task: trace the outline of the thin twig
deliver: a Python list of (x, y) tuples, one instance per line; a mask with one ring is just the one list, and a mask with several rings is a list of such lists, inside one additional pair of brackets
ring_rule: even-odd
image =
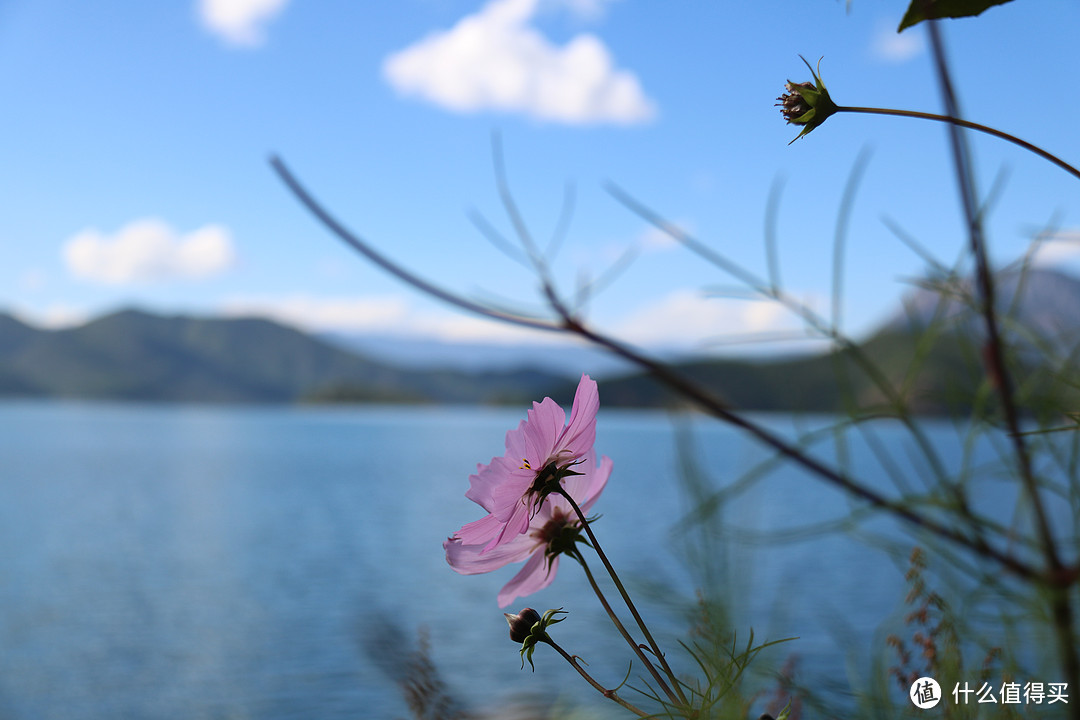
[(549, 638), (543, 642), (545, 642), (553, 648), (595, 689), (608, 698), (634, 713), (640, 717), (650, 717), (650, 715), (620, 697), (615, 689), (607, 689), (588, 674), (577, 661), (576, 657), (569, 654), (560, 646)]
[[(1004, 343), (997, 318), (995, 291), (978, 205), (969, 149), (964, 136), (959, 130), (961, 123), (949, 123), (949, 135), (957, 181), (969, 234), (971, 250), (975, 259), (981, 311), (985, 321), (990, 364), (989, 370), (995, 381), (1009, 433), (1013, 437), (1017, 463), (1022, 482), (1030, 498), (1036, 517), (1036, 529), (1040, 536), (1047, 561), (1051, 571), (1059, 571), (1062, 567), (1045, 510), (1038, 493), (1027, 444), (1019, 434), (1020, 421), (1014, 395), (1012, 378), (1004, 359)], [(947, 111), (955, 120), (960, 111), (952, 86), (939, 29), (933, 21), (928, 26), (936, 66)]]
[(845, 106), (837, 106), (836, 112), (845, 112), (894, 116), (923, 119), (942, 122), (956, 126), (978, 131), (1010, 142), (1041, 157), (1062, 168), (1067, 172), (1080, 179), (1080, 170), (1053, 154), (1031, 143), (1021, 139), (1011, 134), (992, 127), (969, 121), (950, 114), (943, 115), (919, 111), (885, 108)]
[(677, 227), (650, 208), (613, 183), (608, 183), (608, 191), (629, 209), (671, 236), (693, 252), (736, 278), (759, 293), (777, 301), (802, 320), (813, 330), (828, 339), (851, 356), (871, 381), (886, 397), (931, 464), (938, 479), (944, 483), (947, 477), (943, 464), (929, 440), (907, 411), (903, 399), (878, 367), (867, 356), (863, 349), (808, 307), (778, 288), (773, 289), (749, 271), (718, 253), (693, 236)]
[[(581, 552), (566, 553), (580, 564), (592, 589), (606, 612), (620, 634), (647, 668), (672, 702), (679, 702), (675, 695), (643, 652), (640, 645), (632, 638), (604, 595)], [(582, 520), (584, 527), (588, 527), (588, 520)]]
[(279, 157), (271, 156), (270, 165), (297, 198), (314, 216), (343, 241), (385, 271), (425, 294), (469, 312), (505, 323), (541, 330), (558, 332), (564, 329), (558, 324), (497, 311), (442, 288), (395, 263), (373, 249), (371, 245), (346, 228), (313, 198), (291, 172)]
[(745, 431), (781, 455), (790, 459), (815, 475), (879, 509), (884, 510), (906, 522), (940, 537), (973, 550), (984, 557), (990, 558), (1020, 577), (1031, 579), (1037, 575), (1037, 571), (1024, 562), (991, 546), (980, 537), (972, 538), (896, 502), (865, 486), (814, 458), (764, 427), (734, 411), (725, 404), (663, 363), (648, 357), (613, 339), (594, 331), (571, 318), (567, 323), (567, 328), (577, 334), (648, 371), (652, 376), (684, 397), (709, 414)]
[[(646, 639), (653, 653), (670, 679), (678, 697), (675, 697), (648, 660), (641, 654), (641, 658), (653, 672), (654, 677), (672, 701), (688, 707), (687, 701), (677, 677), (674, 673), (637, 609), (591, 528), (591, 525), (572, 496), (561, 487), (557, 491), (571, 505), (590, 540), (593, 549), (597, 554)], [(579, 554), (578, 559), (586, 571), (595, 591), (614, 621), (620, 625), (600, 592), (587, 568), (584, 559)], [(619, 627), (629, 641), (629, 636)]]
[(768, 272), (769, 286), (773, 294), (778, 294), (782, 285), (780, 273), (776, 224), (780, 199), (784, 185), (784, 178), (778, 177), (774, 181), (770, 189), (766, 205), (764, 233), (764, 242)]
[(862, 485), (813, 458), (764, 427), (738, 414), (712, 395), (662, 363), (589, 328), (568, 313), (556, 296), (556, 310), (563, 320), (559, 323), (549, 323), (506, 313), (497, 312), (442, 289), (397, 265), (373, 250), (365, 241), (349, 231), (315, 200), (287, 169), (283, 162), (275, 157), (271, 161), (274, 168), (301, 202), (333, 233), (363, 255), (423, 293), (470, 312), (511, 324), (575, 334), (635, 364), (709, 414), (744, 430), (767, 446), (824, 480), (916, 527), (921, 528), (939, 537), (969, 548), (983, 556), (993, 560), (1020, 577), (1032, 579), (1038, 572), (1022, 561), (989, 545), (980, 538), (972, 538), (903, 506)]
[[(1021, 481), (1035, 516), (1036, 530), (1040, 537), (1047, 566), (1046, 573), (1038, 578), (1049, 586), (1050, 606), (1066, 678), (1074, 688), (1080, 681), (1080, 655), (1076, 643), (1073, 613), (1069, 590), (1071, 583), (1059, 555), (1050, 524), (1035, 478), (1026, 439), (1020, 433), (1019, 415), (1016, 407), (1011, 376), (1004, 360), (1004, 345), (996, 319), (995, 296), (981, 220), (978, 212), (970, 152), (960, 128), (965, 127), (986, 132), (991, 129), (959, 121), (959, 107), (952, 83), (940, 31), (936, 22), (927, 22), (936, 69), (946, 110), (956, 178), (967, 223), (972, 251), (975, 257), (982, 309), (986, 324), (989, 360), (1009, 434), (1012, 440)], [(1080, 178), (1080, 171), (1046, 152), (1007, 134), (993, 130), (992, 134), (1020, 145), (1051, 161)], [(1073, 718), (1080, 719), (1080, 705), (1074, 705), (1071, 711)]]

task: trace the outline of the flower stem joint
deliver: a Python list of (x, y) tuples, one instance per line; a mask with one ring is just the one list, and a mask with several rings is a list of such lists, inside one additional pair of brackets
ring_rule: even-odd
[(522, 669), (527, 659), (531, 667), (535, 670), (532, 657), (536, 644), (541, 642), (553, 644), (546, 631), (548, 626), (561, 622), (564, 618), (554, 618), (559, 614), (568, 614), (560, 608), (548, 610), (542, 617), (535, 609), (525, 608), (516, 615), (504, 613), (510, 629), (510, 640), (522, 643), (520, 652), (522, 659)]
[(538, 507), (550, 494), (559, 491), (562, 486), (562, 482), (566, 477), (584, 474), (573, 470), (573, 466), (578, 464), (582, 461), (577, 460), (560, 467), (557, 461), (550, 462), (537, 473), (535, 479), (529, 489), (529, 493), (535, 496), (535, 502)]
[[(804, 58), (800, 56), (811, 72), (814, 82), (795, 83), (789, 80), (785, 86), (787, 92), (778, 97), (776, 105), (781, 108), (782, 115), (789, 124), (803, 125), (803, 129), (791, 142), (797, 140), (817, 127), (838, 110), (838, 106), (833, 102), (820, 76)], [(820, 60), (817, 68), (820, 70)]]

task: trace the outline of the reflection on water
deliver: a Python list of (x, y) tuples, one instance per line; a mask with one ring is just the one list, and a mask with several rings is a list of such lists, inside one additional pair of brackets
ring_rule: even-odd
[[(518, 411), (481, 409), (324, 409), (177, 407), (12, 403), (0, 405), (0, 563), (0, 718), (340, 718), (405, 716), (400, 678), (416, 657), (423, 627), (448, 701), (470, 709), (497, 707), (513, 697), (546, 705), (566, 699), (596, 701), (554, 658), (537, 656), (537, 672), (523, 671), (494, 597), (514, 568), (488, 576), (459, 577), (445, 565), (440, 542), (480, 510), (463, 498), (469, 472), (502, 451), (503, 434), (520, 420)], [(881, 621), (898, 611), (903, 594), (902, 573), (876, 551), (841, 536), (826, 536), (793, 546), (741, 549), (729, 578), (740, 621), (761, 639), (801, 635), (796, 651), (806, 662), (843, 672), (846, 651), (836, 645), (838, 626), (856, 640), (855, 653), (866, 653)], [(646, 606), (663, 634), (681, 634), (687, 623), (675, 610), (693, 600), (694, 581), (673, 554), (672, 530), (687, 509), (676, 486), (672, 423), (661, 413), (601, 413), (596, 448), (616, 461), (612, 480), (596, 508), (604, 516), (596, 527), (615, 563), (646, 592)], [(576, 568), (567, 562), (552, 587), (527, 599), (535, 608), (564, 607), (572, 613), (559, 628), (569, 651), (586, 657), (601, 680), (615, 686), (625, 672), (624, 653)], [(847, 512), (847, 500), (792, 470), (729, 506), (725, 518), (740, 527), (775, 530)], [(726, 483), (765, 456), (729, 430), (708, 423), (696, 431), (706, 470)]]

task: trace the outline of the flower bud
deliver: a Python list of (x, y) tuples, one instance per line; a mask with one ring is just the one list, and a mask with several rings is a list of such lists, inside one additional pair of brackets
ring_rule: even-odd
[(510, 627), (510, 637), (513, 641), (522, 643), (520, 653), (522, 660), (522, 669), (526, 660), (533, 666), (532, 655), (538, 643), (554, 644), (546, 632), (546, 628), (563, 620), (554, 616), (566, 613), (560, 609), (548, 610), (542, 617), (533, 608), (525, 608), (516, 615), (503, 613)]
[(525, 608), (516, 615), (508, 613), (503, 613), (510, 627), (510, 639), (516, 643), (524, 643), (531, 633), (532, 629), (541, 619), (540, 614), (535, 610), (531, 608)]
[(782, 115), (789, 124), (804, 125), (803, 130), (792, 142), (805, 135), (821, 124), (838, 109), (837, 105), (833, 102), (822, 80), (806, 60), (802, 58), (812, 75), (814, 82), (795, 83), (789, 80), (785, 86), (787, 92), (778, 97), (776, 105), (781, 108)]

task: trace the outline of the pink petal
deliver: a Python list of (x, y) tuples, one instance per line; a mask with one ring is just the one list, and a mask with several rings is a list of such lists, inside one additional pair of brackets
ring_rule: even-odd
[(529, 469), (516, 469), (507, 474), (506, 479), (492, 490), (491, 501), (493, 506), (491, 511), (501, 522), (507, 522), (511, 516), (516, 516), (520, 519), (521, 508), (527, 504), (522, 498), (530, 487), (536, 475)]
[(498, 457), (492, 459), (488, 465), (477, 465), (477, 472), (469, 477), (470, 487), (465, 493), (466, 497), (480, 505), (489, 512), (494, 512), (494, 495), (497, 489), (507, 482), (516, 467), (511, 459), (506, 457)]
[(589, 474), (589, 486), (585, 489), (583, 501), (578, 501), (576, 495), (574, 500), (579, 502), (579, 506), (584, 514), (588, 515), (588, 512), (598, 499), (605, 487), (613, 468), (613, 461), (605, 455), (600, 460), (600, 465)]
[[(529, 411), (528, 424), (525, 430), (526, 456), (532, 463), (541, 465), (547, 462), (555, 448), (565, 422), (565, 412), (552, 398), (546, 397), (542, 402), (533, 404), (533, 409)], [(533, 466), (533, 471), (539, 471), (541, 467)]]
[(522, 534), (510, 542), (503, 544), (484, 554), (479, 545), (466, 544), (457, 536), (447, 539), (443, 544), (448, 564), (457, 572), (463, 574), (478, 574), (493, 571), (511, 563), (519, 562), (527, 558), (536, 546), (536, 540)]
[(551, 584), (555, 577), (558, 565), (558, 557), (554, 558), (548, 568), (543, 551), (537, 551), (514, 577), (502, 588), (497, 597), (499, 608), (505, 608), (518, 597), (524, 597), (540, 590)]
[(596, 459), (595, 452), (591, 449), (579, 458), (580, 462), (571, 468), (581, 475), (567, 475), (562, 482), (562, 487), (580, 504), (586, 497), (588, 489), (593, 482), (591, 478), (596, 471)]
[(532, 502), (522, 502), (520, 491), (517, 495), (517, 500), (511, 507), (511, 512), (505, 519), (501, 519), (503, 526), (498, 535), (489, 541), (484, 550), (486, 552), (498, 545), (511, 540), (516, 536), (528, 532), (533, 512)]
[(490, 514), (478, 520), (468, 523), (461, 528), (455, 535), (463, 544), (483, 546), (497, 538), (504, 528), (504, 524)]
[(527, 424), (527, 420), (522, 420), (516, 429), (508, 431), (506, 435), (505, 445), (506, 449), (505, 457), (516, 462), (519, 465), (526, 456), (526, 448), (525, 435)]
[(583, 374), (576, 391), (569, 423), (558, 440), (559, 448), (569, 450), (575, 457), (579, 457), (590, 449), (595, 442), (595, 434), (596, 416), (599, 409), (599, 400), (597, 383), (588, 376)]
[(584, 510), (584, 503), (592, 504), (603, 490), (612, 470), (613, 462), (606, 456), (602, 458), (599, 466), (596, 465), (596, 454), (594, 450), (590, 450), (580, 459), (582, 460), (574, 469), (582, 475), (568, 475), (563, 481), (563, 487)]

